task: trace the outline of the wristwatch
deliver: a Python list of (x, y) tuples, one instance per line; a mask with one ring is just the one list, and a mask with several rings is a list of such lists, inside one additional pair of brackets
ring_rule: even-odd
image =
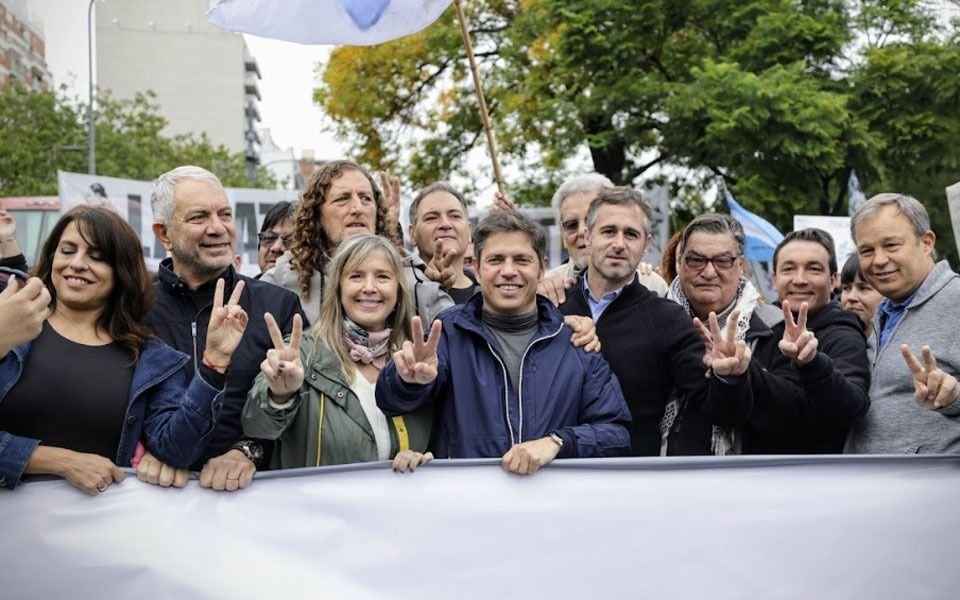
[(547, 435), (562, 449), (564, 445), (564, 439), (555, 432), (551, 432)]
[(235, 443), (231, 448), (240, 451), (253, 463), (255, 467), (260, 468), (264, 453), (263, 449), (259, 443), (251, 440), (246, 440)]

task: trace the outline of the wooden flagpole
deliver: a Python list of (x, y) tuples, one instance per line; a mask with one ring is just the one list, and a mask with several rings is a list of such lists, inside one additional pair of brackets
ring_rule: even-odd
[(505, 195), (504, 187), (501, 170), (498, 158), (497, 144), (492, 129), (481, 81), (474, 54), (471, 40), (467, 26), (461, 0), (454, 0), (455, 7), (477, 95), (479, 102), (480, 115), (485, 132), (489, 151), (493, 167), (494, 175), (498, 189), (501, 195)]

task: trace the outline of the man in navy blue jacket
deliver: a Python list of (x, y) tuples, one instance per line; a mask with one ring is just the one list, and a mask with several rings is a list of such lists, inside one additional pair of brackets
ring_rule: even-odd
[(552, 303), (536, 295), (537, 286), (544, 273), (545, 234), (539, 226), (514, 211), (497, 211), (482, 219), (474, 235), (480, 293), (466, 303), (445, 310), (433, 324), (426, 342), (418, 316), (413, 320), (413, 342), (406, 342), (381, 373), (376, 388), (377, 405), (389, 416), (408, 413), (427, 403), (435, 402), (438, 415), (432, 438), (434, 455), (449, 458), (500, 457), (505, 470), (529, 475), (556, 458), (626, 455), (630, 447), (630, 415), (617, 380), (603, 356), (570, 346), (570, 330)]

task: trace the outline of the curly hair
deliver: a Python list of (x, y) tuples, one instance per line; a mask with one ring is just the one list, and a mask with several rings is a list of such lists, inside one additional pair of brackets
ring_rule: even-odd
[(138, 361), (141, 348), (145, 341), (153, 337), (142, 323), (154, 300), (154, 287), (144, 261), (140, 239), (130, 225), (119, 215), (108, 208), (83, 205), (70, 210), (62, 216), (50, 233), (42, 248), (34, 274), (44, 282), (51, 295), (51, 308), (56, 307), (57, 295), (52, 279), (54, 257), (64, 232), (70, 223), (75, 223), (80, 235), (85, 242), (99, 251), (113, 270), (114, 282), (107, 304), (97, 320), (97, 325), (107, 332), (110, 338), (119, 343), (129, 351), (133, 365)]
[(402, 241), (398, 239), (396, 232), (390, 230), (382, 191), (368, 171), (356, 163), (348, 160), (328, 161), (314, 172), (303, 191), (294, 216), (294, 224), (293, 243), (290, 249), (292, 256), (292, 265), (297, 271), (301, 294), (304, 300), (310, 300), (310, 281), (314, 272), (324, 273), (338, 245), (327, 236), (322, 224), (321, 209), (327, 200), (327, 194), (333, 182), (347, 171), (353, 170), (362, 173), (369, 181), (373, 191), (376, 208), (375, 233), (389, 239), (398, 249), (402, 248)]

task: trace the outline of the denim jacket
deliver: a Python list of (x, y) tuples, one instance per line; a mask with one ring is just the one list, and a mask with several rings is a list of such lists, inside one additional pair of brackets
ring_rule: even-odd
[[(134, 370), (120, 442), (115, 459), (117, 466), (129, 466), (138, 441), (143, 437), (146, 448), (162, 461), (177, 467), (187, 467), (201, 454), (221, 414), (224, 391), (213, 388), (199, 374), (190, 379), (184, 366), (190, 358), (159, 341), (151, 340), (144, 344)], [(0, 430), (0, 487), (11, 489), (16, 487), (31, 456), (41, 441), (13, 435)], [(27, 342), (9, 352), (0, 363), (0, 403), (18, 381), (29, 356), (32, 342)]]

